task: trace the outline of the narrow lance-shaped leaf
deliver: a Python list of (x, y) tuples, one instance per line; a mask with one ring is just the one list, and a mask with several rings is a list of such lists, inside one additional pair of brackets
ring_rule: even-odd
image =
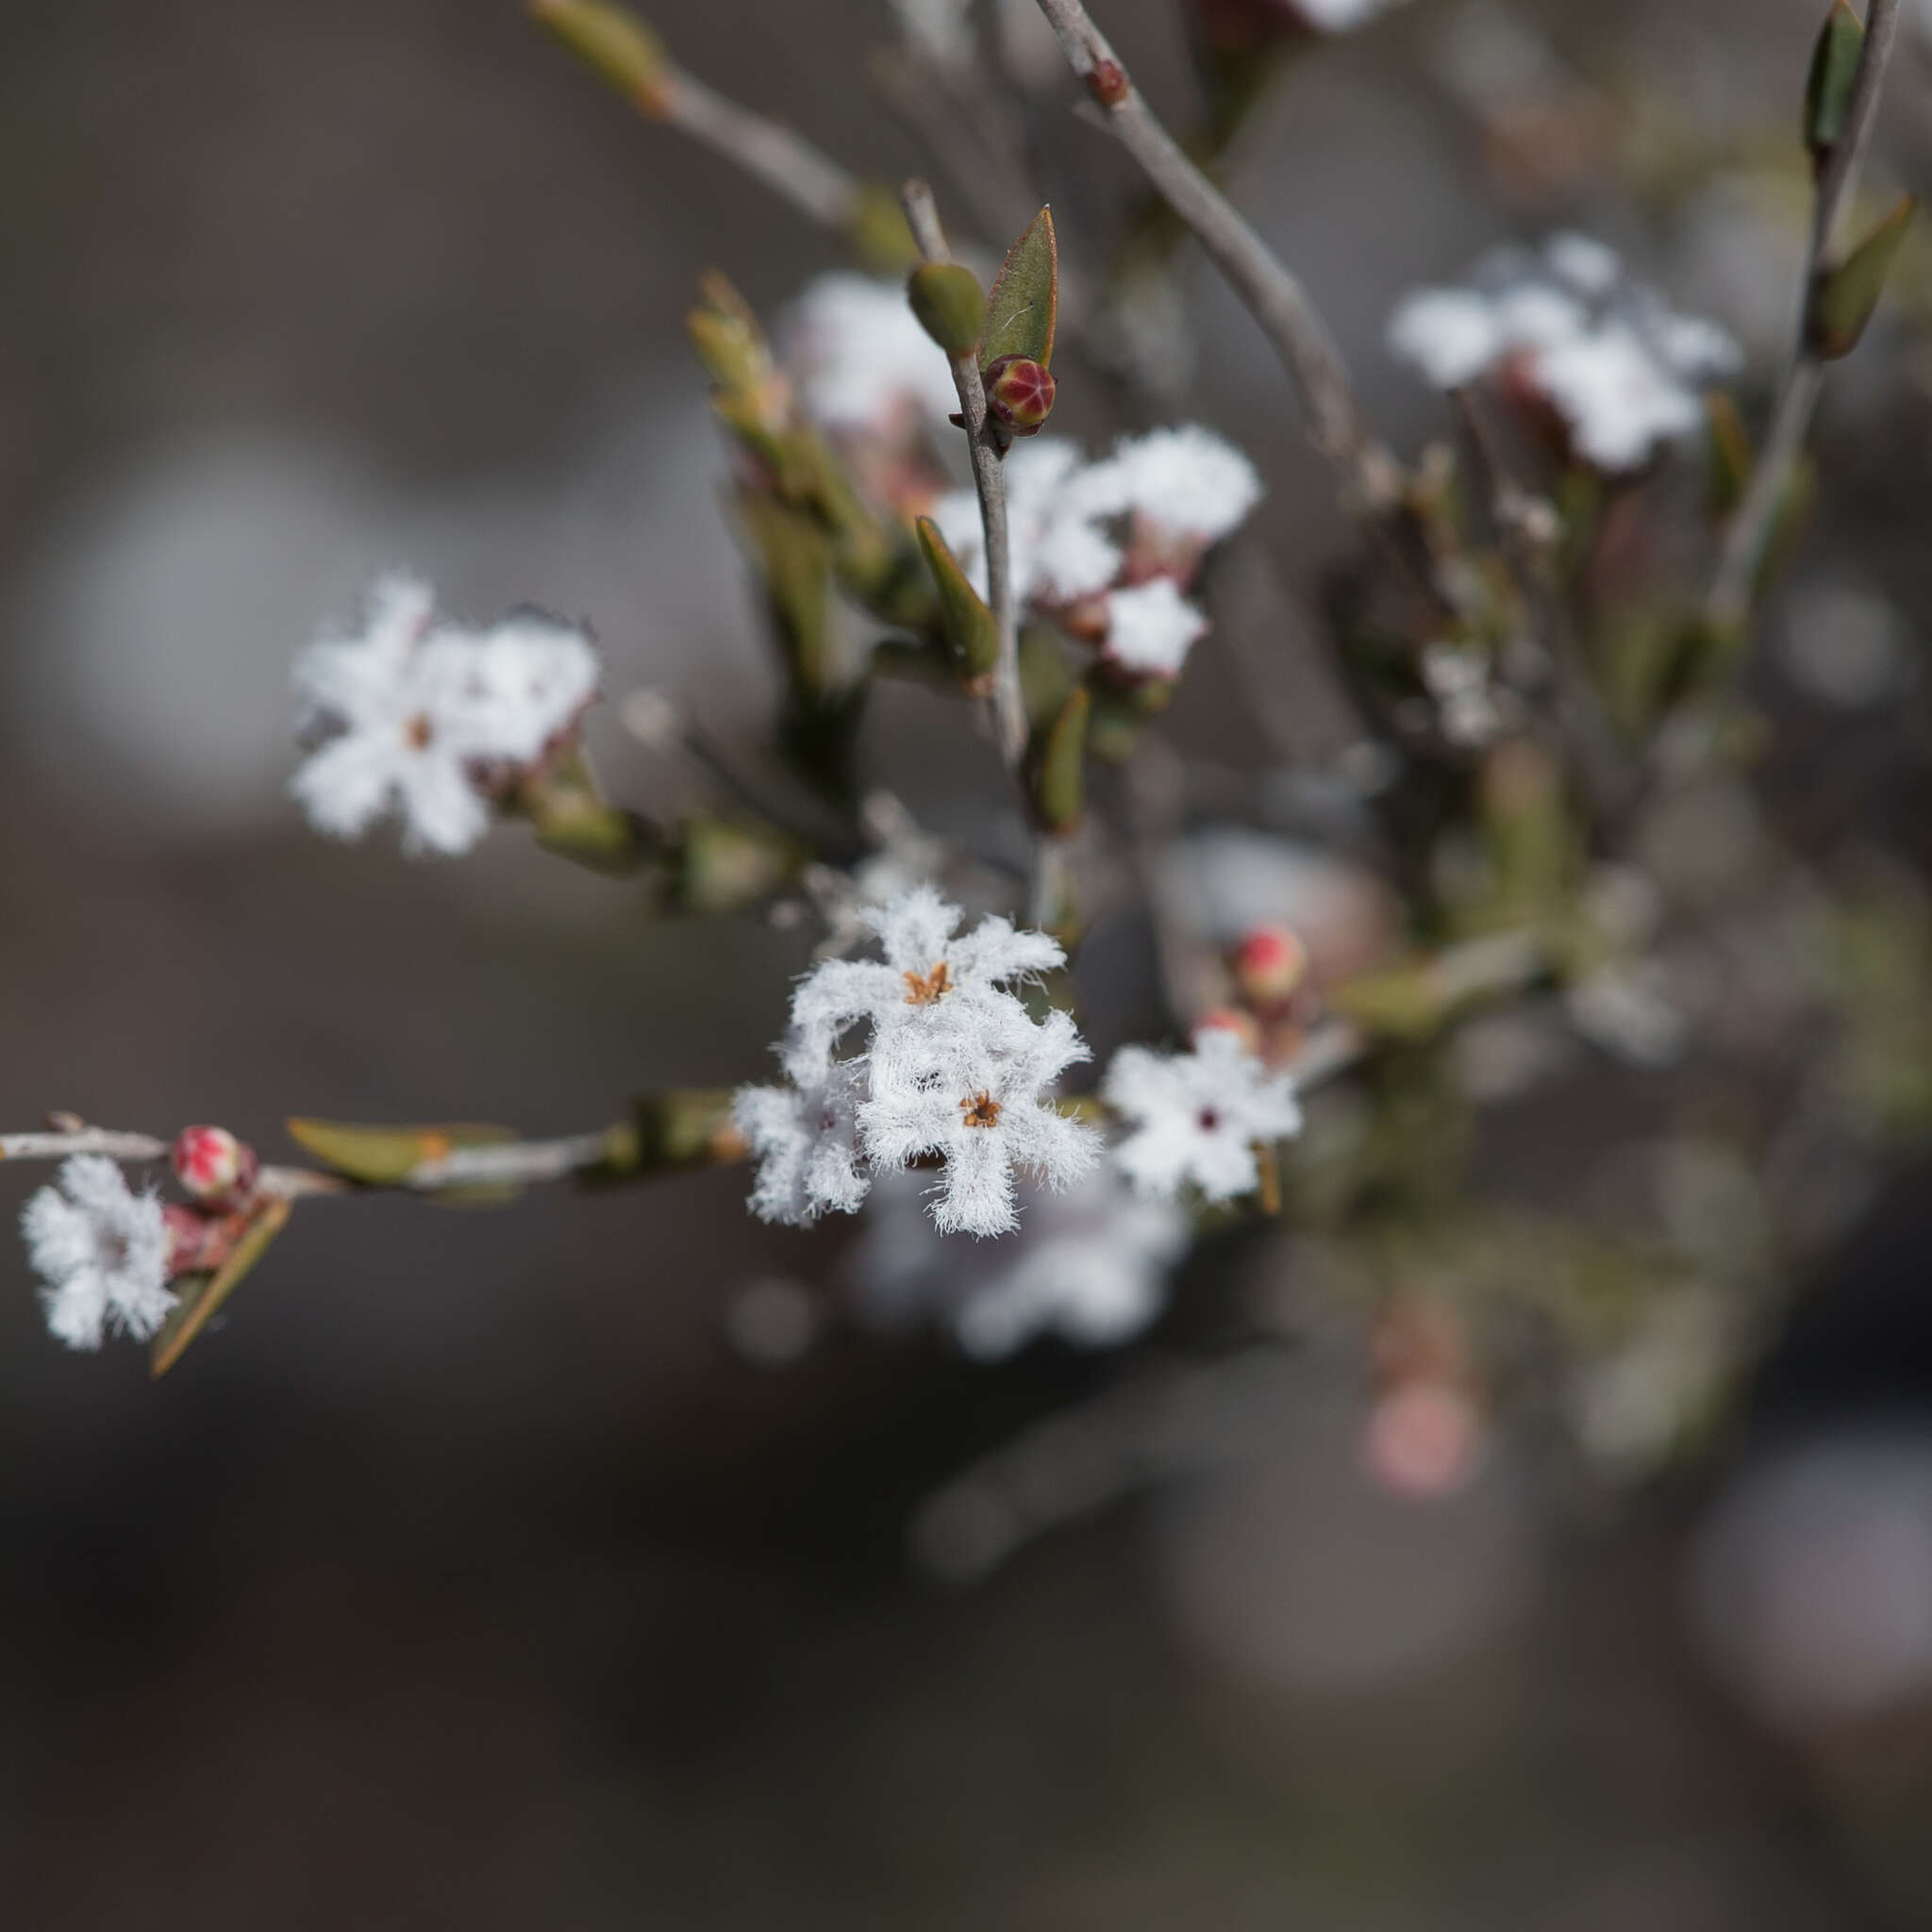
[(918, 540), (938, 589), (942, 625), (964, 682), (970, 690), (981, 691), (995, 671), (999, 651), (999, 632), (993, 614), (967, 578), (932, 519), (921, 517), (916, 524)]
[(296, 1117), (285, 1123), (291, 1136), (335, 1173), (368, 1185), (399, 1185), (425, 1163), (444, 1158), (458, 1147), (497, 1144), (518, 1139), (515, 1129), (494, 1124), (472, 1123), (384, 1126), (330, 1122)]
[(1729, 516), (1742, 498), (1752, 473), (1754, 458), (1750, 441), (1733, 399), (1724, 391), (1713, 391), (1705, 398), (1710, 457), (1710, 492), (1712, 512), (1719, 517)]
[(989, 295), (978, 352), (983, 367), (1009, 355), (1026, 358), (1049, 367), (1055, 340), (1058, 291), (1058, 248), (1050, 208), (1044, 208), (1009, 250)]
[(1804, 138), (1816, 164), (1821, 167), (1843, 131), (1847, 110), (1863, 52), (1864, 29), (1845, 0), (1834, 0), (1815, 43), (1806, 89)]
[(255, 1267), (287, 1222), (292, 1206), (287, 1197), (271, 1197), (258, 1207), (226, 1259), (213, 1273), (181, 1277), (177, 1284), (180, 1298), (152, 1342), (150, 1356), (151, 1372), (157, 1378), (167, 1372), (206, 1327), (242, 1280)]
[(1916, 209), (1916, 198), (1907, 194), (1838, 266), (1825, 272), (1813, 286), (1807, 334), (1815, 352), (1828, 359), (1840, 358), (1855, 348), (1874, 314), (1890, 271)]
[(1091, 695), (1083, 684), (1070, 692), (1041, 740), (1034, 773), (1034, 804), (1045, 828), (1057, 834), (1070, 832), (1078, 823), (1084, 811), (1084, 761)]
[(648, 115), (662, 114), (673, 70), (668, 55), (653, 30), (627, 9), (597, 0), (532, 0), (531, 10), (536, 19), (591, 68)]

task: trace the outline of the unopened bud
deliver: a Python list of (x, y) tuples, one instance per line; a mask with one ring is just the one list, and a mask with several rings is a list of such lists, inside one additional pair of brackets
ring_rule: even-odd
[(912, 270), (908, 281), (908, 301), (914, 314), (932, 340), (951, 358), (970, 357), (978, 346), (984, 319), (985, 296), (974, 273), (957, 262), (929, 261)]
[(1016, 436), (1037, 435), (1053, 408), (1057, 391), (1057, 380), (1041, 363), (1023, 356), (1005, 356), (991, 363), (983, 374), (990, 413)]
[(1094, 64), (1086, 76), (1089, 88), (1096, 102), (1104, 108), (1112, 108), (1123, 102), (1132, 89), (1127, 75), (1118, 62), (1111, 59), (1101, 59)]
[(198, 1201), (220, 1207), (239, 1206), (252, 1192), (260, 1165), (254, 1150), (227, 1130), (218, 1126), (197, 1125), (182, 1129), (173, 1146), (171, 1157), (174, 1171), (183, 1189)]
[(1239, 1008), (1222, 1007), (1211, 1008), (1198, 1020), (1192, 1030), (1192, 1037), (1197, 1040), (1204, 1032), (1222, 1031), (1233, 1034), (1249, 1052), (1257, 1052), (1260, 1044), (1260, 1029), (1253, 1015)]
[(161, 1208), (166, 1239), (166, 1266), (169, 1276), (210, 1272), (219, 1268), (232, 1254), (237, 1228), (244, 1224), (240, 1216), (215, 1213), (178, 1203), (165, 1203)]
[(1265, 924), (1250, 929), (1237, 947), (1233, 962), (1234, 977), (1243, 998), (1254, 1006), (1263, 1009), (1280, 1006), (1293, 996), (1305, 977), (1307, 965), (1307, 948), (1293, 931), (1282, 925)]

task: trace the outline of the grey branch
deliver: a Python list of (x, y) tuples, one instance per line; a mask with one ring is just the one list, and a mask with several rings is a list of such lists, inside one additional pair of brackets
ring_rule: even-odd
[(1860, 59), (1842, 133), (1830, 152), (1817, 184), (1810, 248), (1801, 295), (1795, 341), (1760, 455), (1744, 495), (1729, 523), (1703, 613), (1707, 625), (1722, 636), (1739, 631), (1747, 620), (1756, 581), (1823, 387), (1824, 363), (1809, 341), (1807, 325), (1813, 288), (1836, 260), (1839, 233), (1851, 207), (1874, 133), (1884, 75), (1896, 35), (1900, 0), (1871, 0)]
[(1290, 373), (1307, 415), (1316, 445), (1341, 472), (1357, 508), (1374, 516), (1389, 509), (1399, 489), (1400, 470), (1392, 456), (1373, 437), (1361, 414), (1345, 364), (1324, 323), (1301, 285), (1205, 173), (1185, 153), (1152, 112), (1080, 0), (1038, 0), (1072, 67), (1088, 82), (1105, 125), (1142, 169), (1154, 188), (1185, 222), (1265, 333)]
[(65, 1130), (0, 1134), (0, 1159), (63, 1159), (72, 1156), (92, 1154), (122, 1161), (136, 1162), (164, 1158), (170, 1152), (170, 1143), (148, 1135), (87, 1126)]
[(823, 226), (844, 232), (851, 229), (863, 205), (862, 182), (794, 130), (723, 95), (681, 69), (674, 69), (653, 104), (658, 116), (737, 164)]
[(499, 1143), (458, 1148), (415, 1169), (402, 1184), (413, 1191), (430, 1192), (458, 1187), (535, 1184), (563, 1179), (605, 1164), (612, 1156), (614, 1136), (622, 1129), (608, 1129), (546, 1141)]
[[(982, 522), (987, 565), (988, 601), (997, 625), (998, 648), (991, 704), (995, 739), (1008, 770), (1018, 770), (1025, 750), (1026, 725), (1019, 675), (1016, 608), (1012, 583), (1002, 449), (989, 417), (983, 382), (976, 358), (971, 354), (950, 358), (965, 427)], [(923, 180), (906, 182), (901, 196), (915, 242), (924, 260), (941, 263), (951, 258), (931, 192)]]

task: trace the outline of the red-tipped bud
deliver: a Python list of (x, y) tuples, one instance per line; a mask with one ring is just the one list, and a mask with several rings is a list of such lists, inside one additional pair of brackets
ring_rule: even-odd
[(989, 364), (983, 375), (989, 408), (993, 417), (1016, 436), (1037, 435), (1053, 408), (1057, 391), (1056, 379), (1042, 364), (1025, 356), (1005, 356)]
[(1234, 977), (1243, 999), (1262, 1009), (1279, 1007), (1292, 997), (1306, 975), (1308, 956), (1303, 943), (1293, 931), (1281, 925), (1263, 924), (1250, 930), (1240, 942), (1233, 959)]
[(1209, 1009), (1196, 1022), (1192, 1031), (1195, 1038), (1208, 1031), (1224, 1031), (1234, 1034), (1250, 1052), (1257, 1051), (1260, 1044), (1260, 1029), (1253, 1015), (1236, 1008), (1222, 1007)]
[(228, 1131), (217, 1126), (199, 1125), (183, 1128), (174, 1144), (171, 1157), (175, 1173), (183, 1189), (198, 1201), (219, 1208), (238, 1207), (252, 1193), (260, 1166), (255, 1151)]

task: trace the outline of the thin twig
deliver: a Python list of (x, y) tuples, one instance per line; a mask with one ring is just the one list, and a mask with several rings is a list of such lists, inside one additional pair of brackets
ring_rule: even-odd
[[(1018, 772), (1026, 747), (1026, 724), (1019, 674), (1016, 608), (1011, 578), (1003, 454), (995, 427), (990, 420), (982, 377), (976, 358), (971, 353), (950, 358), (964, 424), (982, 521), (988, 581), (988, 602), (997, 625), (998, 648), (991, 703), (995, 740), (1008, 770)], [(907, 181), (901, 197), (916, 243), (924, 261), (944, 262), (951, 258), (930, 188), (921, 180)]]
[(167, 1158), (171, 1143), (144, 1134), (83, 1126), (70, 1130), (0, 1134), (0, 1159), (59, 1159), (77, 1155), (97, 1154), (121, 1161), (143, 1161)]
[(1185, 153), (1153, 113), (1080, 0), (1038, 0), (1072, 67), (1087, 83), (1106, 125), (1141, 168), (1155, 189), (1186, 223), (1274, 346), (1298, 390), (1318, 448), (1339, 469), (1357, 507), (1377, 518), (1392, 508), (1400, 493), (1400, 465), (1373, 435), (1360, 411), (1345, 364), (1324, 323), (1301, 285), (1205, 173)]
[(429, 1192), (458, 1187), (538, 1184), (562, 1179), (608, 1163), (617, 1139), (628, 1130), (621, 1126), (552, 1140), (459, 1147), (416, 1167), (401, 1184), (413, 1191)]
[(722, 94), (672, 61), (651, 36), (647, 43), (648, 67), (642, 75), (601, 58), (597, 45), (582, 42), (569, 30), (570, 8), (558, 0), (532, 0), (531, 11), (607, 75), (645, 117), (675, 126), (762, 182), (814, 223), (848, 235), (864, 210), (864, 182), (791, 127)]
[(1857, 71), (1847, 108), (1844, 130), (1832, 147), (1818, 179), (1811, 238), (1792, 352), (1774, 404), (1765, 444), (1745, 492), (1728, 525), (1703, 612), (1707, 626), (1722, 637), (1737, 633), (1747, 620), (1757, 576), (1822, 390), (1825, 363), (1811, 341), (1809, 320), (1814, 290), (1836, 263), (1839, 233), (1851, 207), (1874, 132), (1884, 76), (1896, 36), (1900, 0), (1871, 0)]

